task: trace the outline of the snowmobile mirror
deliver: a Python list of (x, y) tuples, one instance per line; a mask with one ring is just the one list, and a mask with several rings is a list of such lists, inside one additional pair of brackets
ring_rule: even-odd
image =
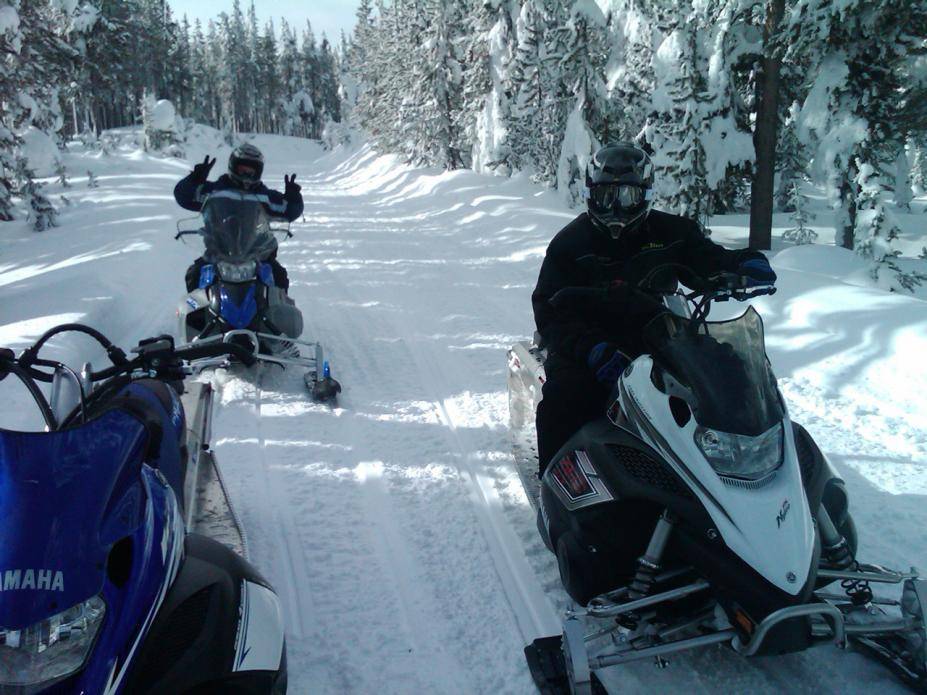
[(293, 238), (293, 234), (290, 230), (290, 226), (288, 222), (287, 224), (272, 225), (268, 228), (273, 234), (278, 235), (282, 235), (286, 239)]
[(178, 234), (173, 238), (182, 242), (183, 244), (188, 245), (187, 238), (196, 234), (192, 232), (183, 232)]

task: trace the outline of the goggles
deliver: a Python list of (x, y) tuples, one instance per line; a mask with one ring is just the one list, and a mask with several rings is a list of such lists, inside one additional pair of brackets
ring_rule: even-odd
[(259, 172), (257, 168), (247, 163), (237, 163), (234, 168), (235, 173), (240, 176), (250, 178), (256, 178), (259, 176)]
[(601, 210), (613, 210), (632, 211), (638, 209), (649, 197), (649, 191), (642, 186), (631, 184), (605, 183), (591, 185), (588, 190), (588, 196), (595, 207)]

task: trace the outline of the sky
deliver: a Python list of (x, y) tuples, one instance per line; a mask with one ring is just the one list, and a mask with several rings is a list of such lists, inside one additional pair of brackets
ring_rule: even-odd
[[(341, 29), (348, 35), (353, 28), (358, 0), (253, 0), (262, 28), (267, 19), (273, 18), (279, 32), (279, 18), (285, 18), (289, 24), (301, 31), (308, 18), (318, 41), (325, 32), (333, 46), (338, 44)], [(167, 0), (177, 19), (186, 14), (192, 25), (194, 18), (199, 18), (205, 25), (208, 20), (216, 17), (222, 12), (231, 13), (232, 0)], [(242, 11), (246, 14), (250, 5), (250, 0), (241, 0)]]

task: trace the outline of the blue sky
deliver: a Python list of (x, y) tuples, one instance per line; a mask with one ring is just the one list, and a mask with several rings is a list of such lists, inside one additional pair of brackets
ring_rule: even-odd
[[(337, 45), (342, 28), (347, 35), (352, 30), (355, 20), (354, 14), (358, 4), (357, 0), (255, 0), (255, 6), (261, 26), (268, 18), (273, 18), (278, 32), (281, 17), (301, 31), (307, 19), (311, 21), (317, 41), (324, 30), (332, 44)], [(224, 11), (230, 13), (232, 6), (232, 0), (167, 0), (178, 20), (186, 13), (192, 25), (194, 18), (199, 18), (204, 24)], [(250, 0), (241, 0), (242, 9), (246, 14), (250, 5)]]

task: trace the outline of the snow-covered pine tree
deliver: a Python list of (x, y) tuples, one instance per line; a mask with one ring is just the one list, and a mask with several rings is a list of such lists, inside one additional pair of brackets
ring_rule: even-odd
[(0, 5), (0, 104), (4, 105), (0, 113), (0, 219), (9, 220), (15, 216), (12, 195), (18, 194), (24, 197), (35, 227), (43, 229), (54, 224), (54, 209), (35, 181), (30, 162), (25, 159), (28, 153), (21, 152), (22, 138), (18, 135), (32, 128), (47, 136), (55, 136), (64, 124), (59, 87), (77, 74), (76, 67), (86, 47), (85, 35), (94, 28), (97, 17), (97, 9), (88, 4), (41, 1), (22, 3), (18, 0), (1, 0)]
[(305, 85), (303, 66), (296, 33), (285, 20), (281, 20), (281, 46), (278, 65), (281, 84), (281, 107), (286, 116), (283, 125), (283, 133), (289, 135), (306, 135), (308, 126), (308, 122), (315, 112), (311, 97), (304, 89)]
[(573, 0), (569, 10), (569, 18), (564, 26), (555, 30), (563, 47), (558, 70), (562, 77), (564, 90), (570, 101), (570, 113), (562, 140), (557, 169), (556, 187), (565, 194), (570, 202), (575, 204), (581, 200), (586, 166), (597, 148), (610, 139), (612, 126), (604, 79), (604, 68), (607, 57), (605, 44), (606, 36), (606, 18), (594, 0)]
[(494, 171), (507, 176), (517, 168), (517, 160), (511, 143), (512, 102), (509, 88), (516, 44), (516, 20), (519, 5), (513, 0), (501, 0), (497, 2), (486, 2), (475, 0), (480, 7), (470, 31), (468, 55), (471, 56), (465, 78), (467, 82), (465, 89), (465, 111), (467, 119), (466, 140), (471, 146), (472, 167), (478, 171)]
[(66, 189), (71, 187), (67, 174), (67, 170), (65, 165), (63, 159), (59, 159), (56, 165), (55, 173), (61, 186)]
[(799, 140), (797, 131), (800, 106), (797, 101), (792, 103), (782, 124), (778, 141), (777, 162), (778, 183), (775, 196), (776, 205), (779, 210), (786, 212), (793, 212), (793, 191), (800, 182), (805, 179), (808, 166), (806, 148)]
[(843, 247), (855, 249), (873, 262), (872, 275), (879, 279), (882, 265), (894, 273), (894, 287), (911, 288), (923, 279), (919, 272), (902, 272), (894, 259), (898, 256), (892, 244), (899, 231), (886, 204), (894, 186), (895, 158), (918, 121), (898, 116), (906, 112), (908, 97), (917, 86), (904, 78), (909, 67), (908, 53), (918, 49), (927, 33), (927, 7), (922, 3), (897, 3), (890, 0), (855, 1), (835, 4), (822, 0), (805, 0), (793, 7), (789, 21), (789, 57), (812, 66), (815, 78), (801, 111), (804, 129), (814, 134), (818, 144), (817, 171), (827, 177), (837, 207), (837, 240)]
[(311, 25), (308, 21), (302, 33), (301, 52), (304, 87), (315, 107), (308, 128), (308, 137), (319, 138), (324, 120), (323, 108), (323, 100), (321, 91), (320, 58), (317, 44)]
[(702, 129), (703, 124), (701, 102), (704, 89), (702, 76), (699, 71), (696, 41), (697, 27), (689, 16), (680, 16), (678, 24), (661, 43), (653, 58), (653, 69), (657, 77), (652, 101), (653, 112), (643, 137), (656, 150), (653, 158), (656, 174), (655, 194), (665, 209), (704, 222), (709, 212), (709, 192)]
[(654, 50), (653, 39), (654, 31), (652, 15), (637, 0), (614, 0), (610, 3), (611, 13), (608, 44), (609, 54), (605, 72), (610, 102), (610, 112), (613, 123), (610, 128), (609, 139), (631, 142), (637, 140), (647, 120), (655, 81), (652, 64)]
[(16, 177), (21, 183), (18, 193), (29, 210), (28, 219), (31, 223), (34, 230), (40, 232), (48, 229), (57, 226), (57, 211), (43, 192), (43, 185), (35, 180), (35, 174), (30, 168), (25, 158), (19, 157), (16, 164), (17, 168)]
[(459, 3), (454, 0), (426, 0), (423, 7), (427, 17), (419, 48), (416, 52), (413, 78), (417, 88), (407, 96), (407, 112), (414, 115), (405, 125), (404, 134), (412, 148), (411, 157), (413, 162), (449, 169), (461, 168), (469, 163), (466, 158), (469, 148), (464, 147), (461, 123), (463, 78), (461, 65), (459, 28), (462, 22)]
[(520, 167), (530, 172), (534, 180), (551, 185), (555, 184), (563, 137), (569, 113), (569, 101), (560, 67), (564, 52), (561, 33), (552, 31), (552, 27), (565, 26), (568, 16), (566, 7), (554, 0), (525, 0), (516, 22), (518, 42), (511, 69), (511, 80), (513, 97), (511, 113), (511, 136), (513, 153)]
[(321, 127), (325, 125), (324, 120), (337, 123), (341, 122), (341, 106), (339, 94), (339, 62), (327, 37), (323, 34), (318, 53), (318, 62), (319, 74), (318, 81), (319, 99), (321, 106), (322, 122)]
[(782, 238), (799, 245), (814, 243), (818, 236), (817, 232), (808, 227), (808, 223), (814, 219), (814, 215), (809, 211), (808, 199), (801, 190), (802, 182), (800, 178), (794, 178), (790, 181), (788, 193), (788, 207), (792, 213), (790, 217), (793, 225), (783, 233)]
[(260, 39), (255, 60), (257, 82), (260, 86), (260, 98), (255, 99), (258, 116), (258, 129), (262, 132), (275, 133), (282, 132), (282, 125), (279, 113), (279, 107), (282, 97), (282, 88), (280, 76), (277, 65), (277, 41), (273, 21), (266, 22), (263, 33)]

